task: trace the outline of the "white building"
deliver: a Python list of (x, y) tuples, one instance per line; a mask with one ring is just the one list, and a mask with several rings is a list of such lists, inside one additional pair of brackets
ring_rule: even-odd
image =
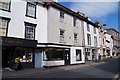
[(106, 51), (107, 49), (106, 53), (106, 57), (108, 57), (112, 56), (113, 50), (113, 40), (111, 36), (111, 35), (106, 33), (105, 35), (106, 39)]
[[(37, 41), (42, 43), (47, 42), (47, 8), (44, 8), (42, 2), (33, 2), (29, 1), (27, 2), (24, 0), (2, 0), (4, 1), (0, 1), (0, 5), (3, 5), (1, 6), (0, 7), (0, 36), (2, 36), (2, 40), (1, 40), (3, 48), (2, 49), (3, 53), (2, 57), (4, 62), (3, 63), (3, 67), (8, 67), (8, 65), (7, 61), (10, 60), (14, 59), (18, 57), (19, 57), (22, 63), (23, 64), (25, 64), (25, 66), (23, 65), (23, 67), (31, 67), (37, 67), (37, 59), (33, 56), (37, 56), (37, 52), (35, 52), (35, 49), (37, 45)], [(36, 53), (35, 55), (33, 54)], [(27, 61), (27, 64), (26, 63)]]
[(84, 22), (84, 30), (85, 44), (85, 56), (86, 60), (92, 60), (92, 54), (94, 56), (94, 60), (97, 60), (98, 59), (98, 55), (100, 52), (99, 38), (99, 26), (94, 24), (95, 23), (91, 23), (90, 21), (88, 22)]
[[(74, 64), (85, 63), (84, 56), (83, 38), (83, 21), (79, 18), (80, 16), (80, 15), (65, 7), (57, 3), (47, 3), (45, 4), (48, 10), (48, 14), (47, 18), (48, 20), (47, 33), (47, 43), (45, 44), (39, 44), (38, 42), (38, 46), (39, 48), (43, 47), (44, 50), (43, 55), (43, 66), (50, 66), (67, 65)], [(79, 17), (77, 17), (78, 15)]]

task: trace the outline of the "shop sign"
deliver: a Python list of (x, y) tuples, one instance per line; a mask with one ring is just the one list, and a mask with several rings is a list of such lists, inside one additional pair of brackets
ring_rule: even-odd
[(29, 40), (17, 38), (7, 37), (3, 37), (1, 38), (0, 39), (0, 45), (13, 46), (18, 46), (31, 47), (36, 47), (37, 43), (37, 41), (35, 40)]

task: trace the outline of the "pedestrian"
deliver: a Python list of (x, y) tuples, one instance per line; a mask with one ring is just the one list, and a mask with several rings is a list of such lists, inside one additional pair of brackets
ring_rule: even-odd
[(103, 61), (101, 61), (101, 56), (99, 52), (98, 59), (98, 63)]
[(92, 60), (94, 63), (94, 54), (92, 54)]
[(14, 69), (17, 71), (19, 70), (23, 70), (22, 64), (19, 58), (16, 58), (15, 61)]

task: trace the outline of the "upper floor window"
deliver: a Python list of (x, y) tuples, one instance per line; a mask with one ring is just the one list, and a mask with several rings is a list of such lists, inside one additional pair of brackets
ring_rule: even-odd
[(34, 18), (36, 18), (36, 3), (32, 3), (28, 2), (27, 3), (26, 16)]
[(94, 45), (97, 46), (97, 37), (94, 37)]
[(65, 31), (64, 30), (60, 30), (60, 42), (64, 42), (64, 35)]
[(87, 34), (88, 45), (91, 45), (91, 38), (90, 34)]
[(0, 8), (1, 10), (10, 11), (10, 0), (0, 0)]
[(94, 34), (96, 34), (96, 28), (94, 26)]
[(90, 31), (90, 27), (88, 23), (87, 26), (87, 31)]
[(28, 39), (34, 40), (35, 38), (35, 32), (36, 24), (26, 23), (25, 21), (25, 38)]
[(73, 26), (76, 26), (77, 22), (77, 19), (75, 18), (73, 18)]
[(76, 33), (74, 33), (74, 43), (77, 43), (78, 38), (78, 34)]
[(63, 19), (64, 19), (64, 12), (61, 12), (60, 10), (60, 18)]
[(0, 36), (7, 36), (8, 24), (10, 20), (11, 19), (3, 18), (0, 17)]

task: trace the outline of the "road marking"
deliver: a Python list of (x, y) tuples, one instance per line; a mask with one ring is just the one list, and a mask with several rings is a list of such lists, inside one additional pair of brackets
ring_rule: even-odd
[(114, 78), (112, 79), (115, 80), (120, 80), (119, 75), (120, 74), (116, 74)]

